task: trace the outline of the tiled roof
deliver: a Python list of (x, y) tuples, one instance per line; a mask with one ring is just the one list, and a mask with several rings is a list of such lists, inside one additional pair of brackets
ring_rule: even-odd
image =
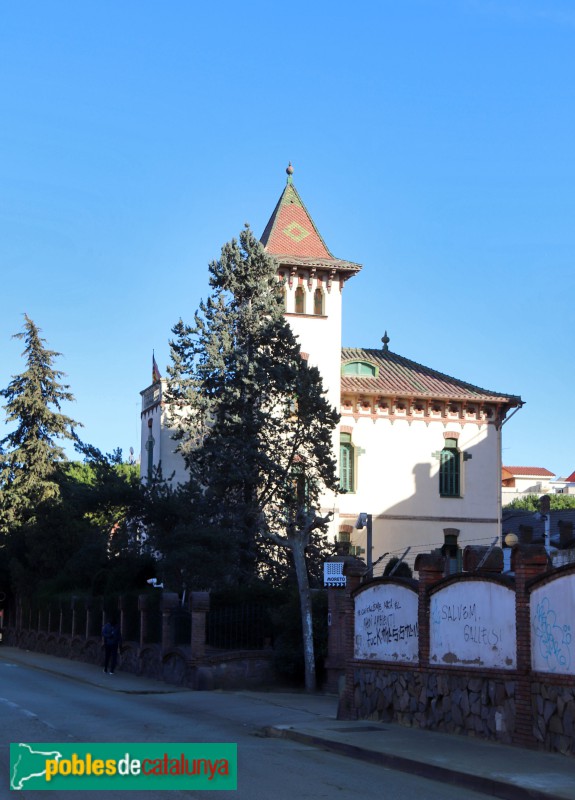
[(398, 355), (388, 350), (378, 349), (342, 348), (342, 364), (351, 361), (366, 361), (378, 367), (378, 376), (341, 376), (341, 391), (356, 394), (375, 394), (456, 400), (501, 402), (511, 406), (521, 406), (522, 402), (519, 396), (504, 394), (484, 389), (449, 376)]
[(293, 184), (288, 182), (268, 222), (260, 240), (267, 252), (274, 256), (281, 262), (306, 266), (332, 268), (355, 272), (361, 269), (360, 265), (334, 257), (326, 245)]
[(508, 466), (506, 465), (502, 468), (506, 470), (514, 477), (555, 477), (555, 474), (544, 468), (536, 467), (526, 467)]
[(565, 478), (565, 482), (575, 483), (575, 470), (569, 477)]

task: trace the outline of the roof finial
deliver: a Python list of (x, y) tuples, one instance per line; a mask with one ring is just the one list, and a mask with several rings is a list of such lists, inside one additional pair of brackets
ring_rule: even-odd
[(390, 341), (390, 339), (387, 334), (387, 331), (385, 331), (383, 336), (381, 340), (383, 343), (383, 351), (388, 351), (388, 345)]
[(292, 182), (292, 177), (294, 170), (290, 160), (287, 169), (286, 167), (286, 172), (288, 176), (287, 179), (287, 184), (291, 184)]

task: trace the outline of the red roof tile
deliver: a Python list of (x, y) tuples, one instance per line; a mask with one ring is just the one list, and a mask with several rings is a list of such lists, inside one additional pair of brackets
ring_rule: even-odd
[(327, 247), (317, 228), (290, 179), (281, 195), (260, 240), (267, 252), (274, 256), (281, 262), (306, 266), (333, 268), (350, 272), (357, 272), (362, 268), (358, 264), (335, 258)]
[(378, 394), (420, 398), (431, 398), (455, 400), (500, 402), (512, 406), (521, 406), (522, 402), (520, 397), (490, 391), (451, 377), (386, 350), (351, 348), (342, 348), (342, 364), (351, 361), (366, 361), (377, 367), (377, 376), (341, 376), (341, 391), (356, 394)]
[(575, 483), (575, 470), (569, 477), (565, 478), (565, 482), (568, 482)]
[(504, 466), (503, 468), (516, 477), (555, 477), (555, 474), (544, 468), (536, 467), (530, 467)]

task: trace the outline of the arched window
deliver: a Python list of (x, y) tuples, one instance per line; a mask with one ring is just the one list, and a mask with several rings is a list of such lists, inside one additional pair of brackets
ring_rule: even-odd
[(340, 433), (340, 489), (345, 492), (355, 492), (355, 450), (352, 442), (350, 433)]
[(324, 296), (323, 292), (321, 288), (316, 288), (314, 295), (314, 315), (324, 315)]
[(342, 375), (347, 376), (353, 376), (376, 377), (378, 372), (377, 366), (365, 361), (352, 361), (342, 365)]
[(445, 497), (461, 497), (461, 454), (457, 446), (457, 438), (445, 438), (444, 447), (440, 454), (439, 486), (440, 496)]
[(295, 313), (304, 314), (305, 312), (305, 295), (303, 287), (297, 286), (295, 293)]

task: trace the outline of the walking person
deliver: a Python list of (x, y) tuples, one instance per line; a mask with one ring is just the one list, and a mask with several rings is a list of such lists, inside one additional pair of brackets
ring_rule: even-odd
[(104, 662), (103, 673), (114, 674), (117, 663), (119, 647), (121, 643), (121, 633), (120, 628), (116, 621), (112, 619), (105, 624), (102, 630), (102, 636), (104, 647)]

